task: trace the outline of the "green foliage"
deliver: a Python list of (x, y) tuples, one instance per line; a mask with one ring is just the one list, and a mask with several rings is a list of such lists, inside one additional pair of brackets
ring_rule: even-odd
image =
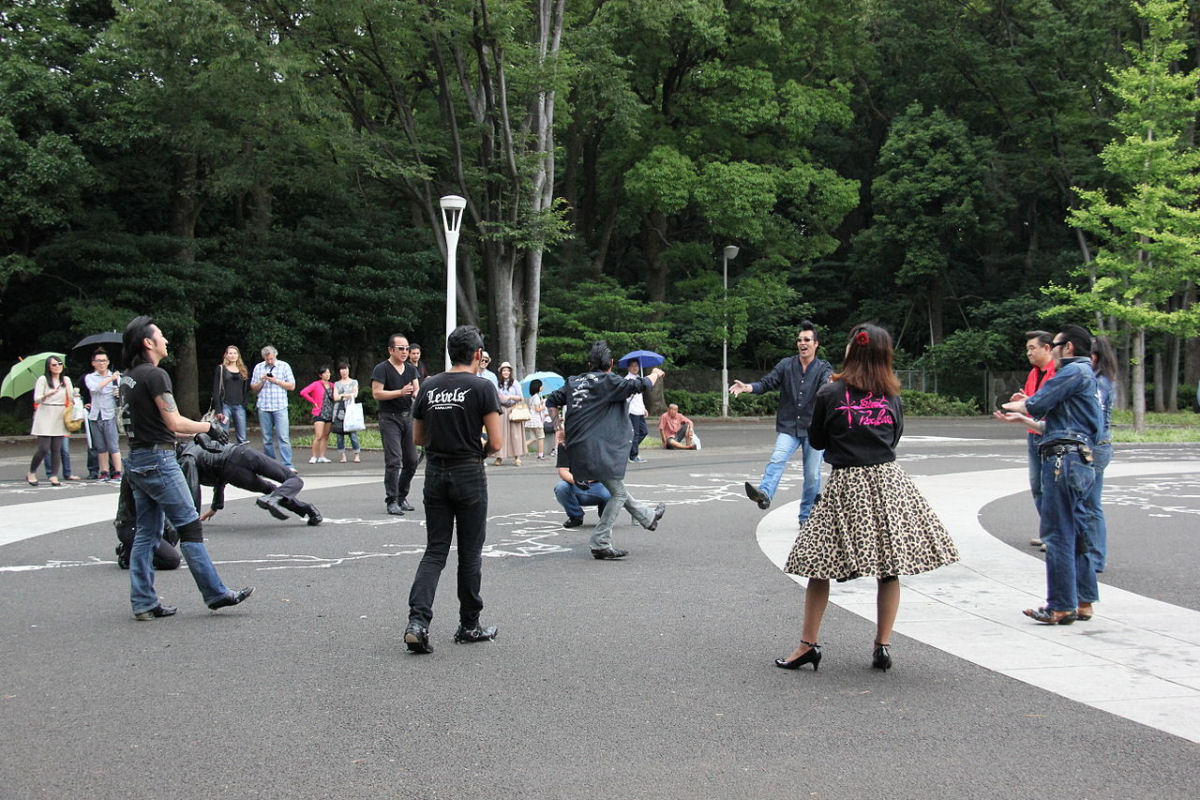
[(978, 405), (974, 399), (965, 401), (936, 394), (907, 390), (902, 392), (902, 397), (905, 415), (914, 417), (929, 416), (977, 416), (981, 413)]
[(645, 303), (632, 296), (629, 290), (618, 285), (609, 278), (547, 287), (543, 296), (542, 328), (538, 369), (549, 369), (565, 375), (580, 373), (585, 367), (588, 350), (593, 342), (604, 338), (617, 358), (626, 352), (638, 349), (652, 350), (665, 356), (669, 361), (683, 350), (673, 339), (669, 323), (657, 318), (666, 311), (666, 304)]
[(1168, 299), (1200, 279), (1200, 151), (1192, 143), (1192, 131), (1200, 104), (1197, 94), (1200, 70), (1182, 70), (1188, 44), (1188, 3), (1165, 0), (1147, 0), (1133, 4), (1147, 26), (1144, 41), (1126, 46), (1132, 62), (1128, 67), (1112, 69), (1110, 88), (1122, 104), (1113, 121), (1118, 136), (1099, 154), (1112, 188), (1080, 191), (1081, 205), (1070, 215), (1070, 222), (1097, 237), (1103, 243), (1093, 262), (1075, 271), (1088, 282), (1078, 289), (1052, 284), (1047, 291), (1066, 306), (1117, 318), (1135, 328), (1169, 332), (1184, 337), (1200, 333), (1200, 307), (1168, 307)]

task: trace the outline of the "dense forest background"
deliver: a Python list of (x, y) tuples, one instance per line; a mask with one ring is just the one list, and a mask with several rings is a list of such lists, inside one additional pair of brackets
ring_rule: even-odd
[[(252, 364), (268, 342), (296, 366), (348, 357), (361, 379), (395, 330), (423, 343), (432, 366), (441, 366), (446, 252), (437, 198), (456, 193), (468, 199), (458, 253), (459, 321), (481, 325), (494, 358), (531, 370), (578, 371), (589, 340), (606, 336), (616, 350), (646, 348), (668, 354), (672, 367), (719, 368), (722, 338), (729, 335), (731, 367), (756, 372), (791, 351), (795, 323), (807, 316), (827, 329), (825, 354), (836, 362), (848, 326), (869, 317), (891, 328), (904, 365), (937, 370), (943, 390), (974, 390), (980, 369), (1023, 369), (1023, 331), (1077, 320), (1113, 337), (1121, 355), (1124, 400), (1145, 366), (1150, 389), (1133, 393), (1164, 409), (1191, 400), (1200, 370), (1194, 303), (1200, 241), (1195, 152), (1199, 3), (1111, 0), (281, 0), (8, 0), (0, 13), (0, 364), (43, 350), (66, 350), (82, 335), (121, 327), (136, 313), (154, 313), (171, 340), (177, 389), (184, 409), (195, 412), (225, 345), (237, 344)], [(728, 266), (728, 300), (722, 284), (722, 247), (741, 249)]]

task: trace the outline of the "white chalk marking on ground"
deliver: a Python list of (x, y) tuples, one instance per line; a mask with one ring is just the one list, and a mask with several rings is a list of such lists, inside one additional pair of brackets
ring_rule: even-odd
[[(1009, 677), (1194, 742), (1200, 742), (1200, 613), (1103, 584), (1093, 620), (1066, 626), (1041, 626), (1022, 616), (1021, 609), (1044, 605), (1045, 569), (1040, 559), (1019, 551), (988, 534), (978, 520), (982, 507), (1027, 486), (1026, 468), (912, 477), (955, 538), (962, 561), (920, 576), (903, 576), (901, 605), (895, 631)], [(755, 532), (762, 551), (782, 570), (796, 535), (797, 503), (790, 503), (766, 515)], [(873, 622), (875, 618), (875, 580), (866, 579), (831, 586), (830, 601)], [(1105, 478), (1200, 473), (1197, 462), (1110, 464)], [(788, 576), (803, 586), (804, 578)], [(903, 669), (902, 655), (896, 668)]]

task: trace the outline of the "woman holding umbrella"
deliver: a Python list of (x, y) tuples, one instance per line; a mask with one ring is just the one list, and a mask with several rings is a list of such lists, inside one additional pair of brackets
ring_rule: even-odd
[(39, 485), (35, 473), (45, 458), (50, 458), (53, 477), (49, 478), (51, 486), (60, 486), (57, 475), (61, 467), (61, 438), (68, 435), (64, 419), (65, 408), (74, 403), (74, 395), (70, 380), (63, 374), (64, 362), (59, 356), (52, 355), (47, 358), (44, 375), (37, 379), (34, 389), (34, 402), (38, 405), (33, 420), (31, 434), (37, 437), (38, 446), (33, 458), (26, 482), (33, 487)]

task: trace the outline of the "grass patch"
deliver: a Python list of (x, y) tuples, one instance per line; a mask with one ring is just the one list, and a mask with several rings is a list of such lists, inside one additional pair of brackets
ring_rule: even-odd
[(1191, 443), (1200, 442), (1200, 416), (1190, 412), (1165, 413), (1149, 412), (1145, 415), (1146, 430), (1141, 434), (1136, 434), (1133, 429), (1133, 412), (1129, 410), (1113, 410), (1112, 419), (1113, 426), (1112, 433), (1114, 443)]
[[(382, 450), (382, 441), (378, 430), (369, 429), (357, 432), (361, 450)], [(295, 437), (291, 440), (293, 448), (311, 447), (314, 438), (313, 434)], [(337, 434), (329, 434), (329, 448), (335, 448), (337, 439)], [(345, 445), (348, 450), (350, 446), (349, 435), (345, 435)]]

